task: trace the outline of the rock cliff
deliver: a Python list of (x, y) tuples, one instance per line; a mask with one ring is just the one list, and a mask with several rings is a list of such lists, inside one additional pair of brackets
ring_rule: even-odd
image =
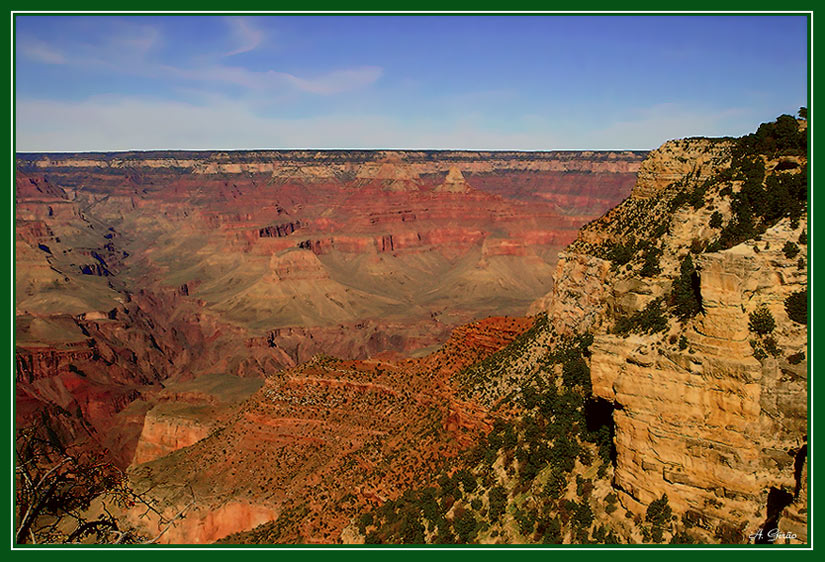
[[(745, 541), (760, 529), (772, 526), (793, 536), (790, 542), (807, 542), (805, 480), (807, 444), (807, 331), (803, 314), (794, 318), (786, 302), (794, 294), (807, 298), (807, 218), (794, 198), (804, 198), (805, 151), (795, 146), (781, 151), (747, 144), (754, 135), (737, 141), (692, 139), (669, 142), (648, 156), (629, 199), (582, 229), (575, 242), (560, 255), (552, 294), (534, 304), (534, 310), (545, 309), (558, 333), (593, 333), (590, 363), (593, 394), (613, 403), (617, 453), (614, 481), (622, 505), (641, 516), (651, 502), (665, 494), (677, 515), (689, 518), (706, 541)], [(776, 195), (772, 202), (779, 210), (762, 209), (762, 197), (786, 185), (801, 185), (794, 195)], [(756, 323), (761, 313), (765, 326)]]

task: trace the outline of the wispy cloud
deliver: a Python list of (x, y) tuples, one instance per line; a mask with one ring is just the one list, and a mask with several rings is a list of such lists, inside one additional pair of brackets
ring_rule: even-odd
[(365, 66), (359, 68), (338, 70), (313, 78), (303, 78), (284, 73), (280, 75), (301, 91), (325, 95), (340, 93), (360, 89), (377, 81), (381, 76), (383, 72), (382, 68), (374, 66)]
[(228, 57), (252, 51), (256, 49), (262, 42), (265, 36), (263, 31), (254, 26), (248, 18), (232, 17), (226, 19), (231, 35), (237, 46), (224, 55)]
[(51, 64), (65, 64), (66, 58), (62, 52), (43, 41), (30, 37), (28, 38), (19, 38), (17, 46), (21, 54), (30, 60), (40, 63)]
[[(212, 94), (197, 104), (134, 96), (99, 96), (81, 101), (17, 100), (16, 147), (21, 151), (78, 151), (152, 149), (359, 148), (552, 150), (557, 149), (652, 149), (670, 139), (696, 135), (709, 136), (746, 133), (762, 118), (736, 108), (719, 110), (670, 104), (662, 104), (635, 111), (627, 119), (611, 122), (600, 128), (558, 125), (544, 119), (539, 127), (530, 125), (533, 120), (525, 117), (521, 126), (505, 130), (486, 123), (484, 119), (466, 114), (415, 119), (411, 116), (374, 112), (343, 112), (301, 117), (264, 116), (248, 101)], [(733, 121), (751, 122), (743, 131), (731, 131)]]
[(214, 98), (201, 105), (135, 97), (102, 96), (79, 102), (40, 100), (18, 101), (16, 138), (18, 151), (76, 151), (152, 149), (355, 148), (406, 148), (529, 149), (558, 147), (550, 132), (512, 133), (486, 129), (478, 123), (437, 120), (417, 121), (373, 113), (337, 114), (299, 118), (263, 117), (247, 104), (227, 98)]
[(383, 68), (369, 65), (335, 69), (315, 74), (301, 75), (273, 68), (254, 70), (238, 64), (227, 64), (226, 58), (258, 49), (265, 39), (265, 33), (247, 18), (225, 18), (228, 25), (227, 37), (235, 47), (226, 53), (200, 54), (196, 56), (159, 59), (166, 39), (160, 27), (154, 25), (115, 20), (101, 33), (66, 42), (56, 39), (46, 40), (30, 37), (18, 39), (18, 49), (27, 59), (43, 63), (69, 65), (84, 69), (157, 80), (161, 90), (173, 85), (179, 87), (188, 83), (208, 84), (214, 89), (229, 86), (239, 87), (250, 94), (298, 92), (326, 96), (362, 89), (376, 82), (383, 74)]
[(97, 67), (127, 74), (140, 73), (142, 68), (147, 65), (151, 51), (161, 45), (163, 41), (162, 33), (156, 26), (117, 20), (113, 20), (108, 24), (103, 32), (85, 37), (81, 35), (70, 40), (51, 38), (47, 40), (23, 34), (18, 35), (17, 49), (27, 59), (37, 62), (51, 64), (64, 64), (86, 69)]
[(336, 70), (313, 77), (301, 77), (293, 74), (271, 70), (259, 72), (238, 66), (217, 65), (188, 68), (169, 66), (164, 65), (157, 67), (164, 75), (184, 80), (212, 83), (232, 84), (260, 92), (265, 91), (282, 90), (289, 88), (302, 92), (323, 95), (331, 95), (360, 89), (369, 86), (380, 78), (383, 72), (382, 67), (368, 66)]

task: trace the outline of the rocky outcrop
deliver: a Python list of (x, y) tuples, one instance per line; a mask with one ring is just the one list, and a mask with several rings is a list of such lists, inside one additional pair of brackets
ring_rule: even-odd
[(191, 415), (174, 415), (179, 408), (174, 408), (170, 411), (159, 406), (149, 411), (145, 417), (142, 431), (138, 440), (132, 464), (141, 464), (166, 455), (176, 450), (191, 445), (204, 438), (209, 434), (210, 426), (207, 419), (198, 419), (202, 416), (195, 417), (190, 414), (198, 412), (186, 412)]
[(669, 141), (650, 153), (642, 163), (639, 169), (636, 183), (631, 193), (631, 197), (638, 198), (647, 198), (656, 196), (665, 187), (684, 179), (689, 173), (693, 181), (705, 181), (717, 170), (726, 157), (726, 153), (721, 148), (729, 145), (725, 143), (709, 143), (707, 139), (696, 138), (673, 140)]
[[(790, 319), (784, 305), (787, 296), (807, 289), (807, 266), (785, 246), (805, 242), (806, 220), (781, 219), (756, 238), (722, 250), (701, 252), (718, 234), (720, 226), (708, 226), (712, 213), (727, 221), (731, 214), (728, 198), (741, 184), (724, 180), (732, 142), (690, 139), (666, 143), (643, 163), (630, 199), (586, 227), (559, 258), (552, 294), (534, 304), (533, 310), (545, 310), (558, 333), (594, 333), (590, 363), (593, 394), (614, 404), (616, 459), (614, 485), (625, 508), (644, 517), (648, 504), (666, 494), (675, 513), (695, 521), (703, 541), (741, 540), (761, 529), (792, 533), (790, 542), (805, 542), (807, 422), (807, 327)], [(696, 271), (691, 280), (700, 311), (694, 316), (677, 319), (667, 307), (684, 258), (692, 252)], [(665, 307), (666, 325), (662, 332), (640, 328), (617, 334), (617, 322), (658, 303)], [(755, 310), (768, 310), (776, 323), (769, 336), (760, 336), (749, 323)], [(679, 192), (701, 194), (694, 207), (679, 207)], [(768, 171), (777, 169), (776, 161), (765, 157)], [(649, 261), (647, 274), (640, 274), (643, 263)]]
[[(775, 240), (778, 249), (757, 254), (748, 246), (703, 256), (699, 262), (704, 315), (680, 334), (686, 338), (686, 350), (648, 337), (622, 337), (601, 332), (593, 342), (591, 366), (594, 394), (615, 403), (617, 463), (614, 481), (628, 509), (641, 513), (650, 502), (666, 494), (677, 512), (698, 512), (713, 532), (721, 520), (754, 532), (763, 526), (771, 489), (791, 491), (797, 487), (793, 461), (807, 441), (806, 368), (788, 363), (787, 356), (806, 351), (804, 328), (788, 320), (782, 304), (786, 296), (805, 287), (806, 279), (781, 254), (778, 240), (787, 239), (787, 224), (781, 224), (764, 237)], [(763, 305), (771, 307), (780, 327), (775, 333), (783, 356), (757, 360), (749, 343), (748, 313)], [(803, 542), (807, 539), (796, 524), (793, 528)]]
[(610, 263), (603, 259), (583, 254), (561, 253), (554, 277), (554, 284), (552, 292), (532, 305), (530, 311), (535, 314), (544, 310), (555, 324), (557, 331), (561, 334), (568, 334), (595, 329), (600, 324), (606, 305), (607, 296), (610, 288), (607, 282), (610, 270)]
[(282, 224), (266, 226), (259, 229), (259, 238), (276, 238), (285, 237), (293, 233), (302, 226), (299, 220), (295, 222), (290, 222)]
[(453, 193), (464, 193), (470, 191), (471, 189), (460, 170), (456, 167), (451, 167), (443, 183), (436, 187), (434, 191), (438, 192)]
[(44, 170), (143, 170), (150, 173), (157, 170), (169, 170), (199, 174), (249, 174), (260, 173), (278, 177), (326, 180), (333, 178), (351, 179), (355, 177), (372, 178), (382, 174), (385, 180), (393, 174), (392, 166), (399, 164), (409, 166), (414, 177), (432, 173), (443, 174), (459, 162), (464, 169), (474, 173), (499, 171), (505, 167), (518, 170), (573, 172), (582, 171), (604, 173), (635, 173), (645, 154), (641, 151), (570, 151), (548, 152), (430, 151), (314, 151), (287, 150), (283, 151), (192, 152), (172, 151), (68, 154), (17, 154), (17, 167), (33, 175)]

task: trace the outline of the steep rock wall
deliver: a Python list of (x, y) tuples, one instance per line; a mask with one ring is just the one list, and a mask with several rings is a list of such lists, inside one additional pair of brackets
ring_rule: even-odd
[[(693, 254), (701, 313), (687, 320), (669, 319), (665, 334), (615, 334), (615, 319), (640, 311), (657, 298), (667, 300), (681, 263), (691, 247), (702, 247), (719, 231), (707, 226), (712, 211), (731, 216), (727, 200), (718, 193), (719, 186), (710, 186), (703, 207), (670, 209), (666, 203), (677, 191), (701, 185), (727, 166), (728, 143), (694, 140), (666, 143), (643, 163), (630, 199), (583, 229), (576, 240), (559, 258), (552, 293), (533, 304), (533, 311), (545, 310), (558, 333), (593, 332), (591, 375), (594, 396), (613, 402), (617, 452), (614, 485), (625, 508), (644, 517), (646, 507), (665, 493), (678, 516), (689, 512), (708, 541), (718, 540), (721, 527), (733, 528), (744, 539), (768, 524), (769, 506), (782, 497), (778, 529), (797, 536), (790, 542), (806, 542), (807, 483), (807, 379), (806, 375), (807, 341), (807, 327), (790, 320), (783, 304), (789, 295), (807, 288), (807, 267), (796, 256), (788, 257), (783, 250), (785, 243), (801, 241), (808, 225), (804, 215), (796, 226), (784, 218), (757, 238), (721, 251)], [(611, 244), (627, 244), (634, 229), (638, 238), (664, 220), (671, 223), (662, 231), (660, 271), (648, 277), (637, 274), (638, 262), (616, 264), (608, 250)], [(777, 324), (770, 335), (779, 352), (759, 358), (753, 346), (761, 339), (749, 328), (749, 314), (760, 308), (768, 308)], [(633, 218), (647, 214), (647, 223)]]

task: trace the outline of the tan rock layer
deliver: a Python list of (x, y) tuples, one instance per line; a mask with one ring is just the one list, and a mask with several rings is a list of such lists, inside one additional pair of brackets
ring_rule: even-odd
[[(768, 498), (773, 488), (798, 495), (780, 518), (779, 530), (797, 533), (793, 542), (806, 542), (807, 483), (804, 449), (807, 437), (807, 390), (805, 362), (793, 366), (786, 358), (797, 351), (807, 355), (807, 328), (789, 320), (783, 304), (788, 295), (807, 287), (807, 269), (782, 254), (785, 241), (796, 241), (808, 225), (805, 219), (793, 230), (786, 218), (763, 234), (760, 241), (749, 241), (726, 251), (695, 255), (703, 312), (683, 324), (671, 318), (667, 334), (618, 336), (610, 332), (614, 316), (641, 310), (653, 297), (666, 295), (692, 240), (706, 228), (708, 210), (679, 210), (663, 242), (662, 273), (646, 279), (587, 252), (602, 240), (621, 240), (613, 229), (633, 200), (653, 198), (679, 181), (689, 188), (708, 179), (725, 161), (725, 145), (692, 139), (666, 143), (643, 163), (631, 199), (582, 230), (576, 243), (559, 256), (553, 292), (534, 305), (534, 310), (544, 309), (559, 333), (593, 332), (591, 375), (594, 394), (615, 404), (617, 464), (614, 484), (626, 509), (643, 515), (650, 502), (666, 494), (677, 516), (689, 511), (698, 514), (707, 539), (713, 541), (716, 528), (723, 523), (752, 534), (766, 523)], [(748, 327), (749, 312), (766, 305), (777, 322), (772, 335), (782, 353), (758, 361), (749, 342), (757, 336)], [(726, 201), (711, 191), (706, 208), (726, 210)], [(688, 346), (681, 350), (676, 342), (683, 336)]]

